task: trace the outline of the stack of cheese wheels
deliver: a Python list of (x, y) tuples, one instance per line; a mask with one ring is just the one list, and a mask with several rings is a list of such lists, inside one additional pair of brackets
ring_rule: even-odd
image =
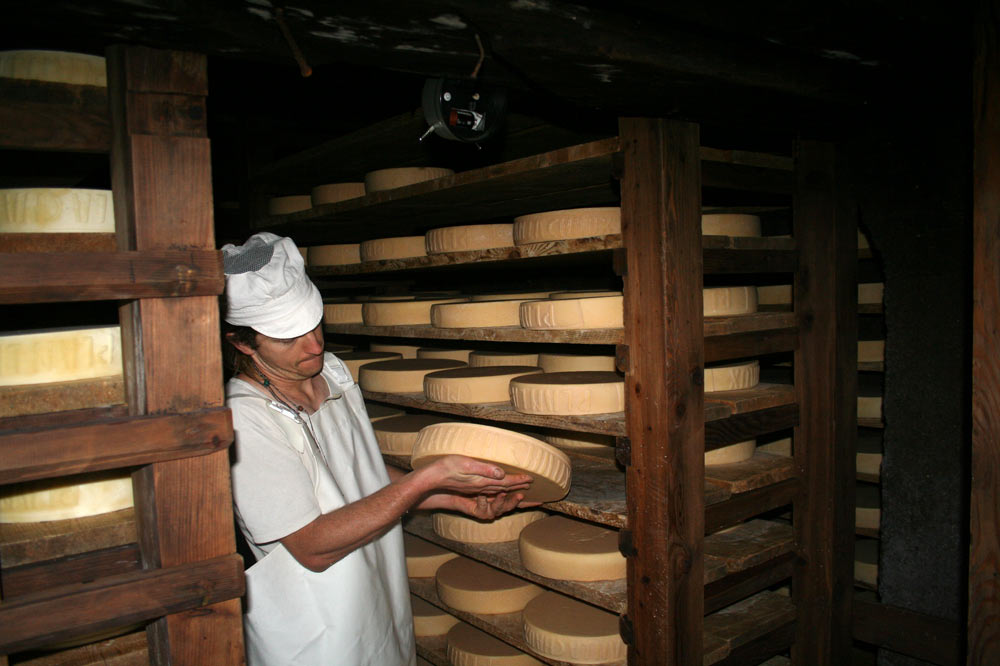
[(754, 215), (742, 214), (706, 214), (701, 216), (702, 234), (706, 235), (739, 236), (759, 237), (761, 233), (760, 217)]
[(404, 415), (406, 411), (377, 403), (366, 401), (365, 405), (369, 420), (373, 423), (385, 419)]
[(858, 538), (855, 542), (854, 565), (854, 576), (855, 580), (864, 584), (871, 588), (877, 587), (878, 569), (878, 558), (879, 540), (869, 538)]
[(311, 192), (311, 198), (312, 206), (335, 203), (363, 196), (366, 194), (364, 182), (342, 182), (319, 185), (313, 188)]
[(274, 197), (269, 200), (268, 205), (268, 215), (286, 215), (311, 209), (312, 204), (310, 195), (290, 195), (288, 196)]
[(524, 609), (523, 616), (525, 641), (534, 652), (551, 659), (577, 664), (602, 664), (621, 661), (626, 657), (626, 647), (620, 636), (618, 616), (614, 614), (550, 591), (533, 598)]
[(7, 233), (112, 233), (116, 230), (111, 190), (54, 188), (17, 188), (13, 189), (0, 189), (0, 232)]
[(858, 361), (871, 363), (884, 362), (885, 344), (885, 340), (858, 340)]
[(614, 355), (590, 355), (543, 352), (538, 354), (537, 364), (545, 372), (598, 371), (615, 371), (616, 367)]
[(879, 487), (873, 484), (857, 483), (855, 496), (856, 506), (856, 527), (874, 531), (880, 528), (880, 508), (881, 504)]
[(615, 372), (586, 371), (547, 373), (526, 376), (510, 381), (511, 402), (515, 410), (521, 413), (543, 415), (584, 415), (622, 412), (624, 408), (624, 379)]
[(478, 294), (470, 296), (470, 300), (475, 301), (485, 300), (489, 301), (512, 300), (530, 300), (547, 298), (552, 292), (550, 291), (531, 291), (527, 292), (506, 292), (496, 293)]
[(518, 432), (486, 425), (456, 422), (431, 425), (421, 430), (413, 449), (411, 464), (414, 469), (418, 469), (446, 455), (459, 454), (495, 464), (500, 467), (508, 474), (529, 474), (533, 479), (531, 486), (523, 492), (527, 501), (557, 501), (568, 493), (571, 480), (571, 464), (566, 454), (537, 438)]
[(538, 366), (538, 353), (530, 352), (477, 351), (469, 355), (469, 365), (473, 367), (506, 366), (516, 365), (523, 366)]
[(858, 304), (872, 305), (877, 304), (881, 304), (883, 300), (884, 283), (879, 282), (877, 283), (858, 283)]
[(406, 559), (407, 575), (411, 578), (434, 578), (439, 567), (450, 560), (458, 557), (457, 553), (410, 534), (404, 532), (404, 550)]
[(55, 479), (5, 486), (0, 494), (0, 523), (33, 523), (80, 518), (131, 508), (133, 503), (131, 474), (114, 471), (110, 472), (93, 473)]
[(36, 50), (14, 50), (0, 52), (0, 77), (103, 87), (107, 86), (105, 58), (93, 55), (58, 51)]
[(491, 521), (484, 521), (456, 514), (438, 512), (433, 515), (433, 528), (436, 534), (444, 538), (463, 543), (499, 543), (517, 540), (525, 527), (546, 517), (545, 511), (514, 511)]
[(458, 557), (440, 565), (436, 575), (436, 586), (439, 597), (449, 607), (459, 611), (482, 614), (500, 614), (521, 611), (529, 601), (543, 592), (542, 588), (523, 579), (508, 574), (476, 561), (463, 557)]
[(553, 515), (528, 525), (521, 531), (518, 544), (522, 565), (529, 571), (549, 578), (579, 581), (617, 580), (626, 577), (626, 562), (619, 550), (618, 531), (563, 516)]
[(360, 254), (362, 261), (371, 261), (401, 259), (426, 256), (426, 250), (423, 236), (410, 236), (406, 237), (395, 237), (375, 239), (362, 242), (360, 246)]
[(366, 173), (364, 178), (365, 190), (369, 193), (393, 189), (453, 175), (454, 171), (450, 169), (438, 167), (400, 167), (376, 170)]
[(621, 233), (621, 211), (619, 207), (599, 207), (560, 210), (520, 216), (514, 219), (513, 234), (515, 245), (521, 245), (543, 242), (603, 236)]
[(360, 244), (356, 243), (340, 244), (313, 246), (308, 248), (308, 262), (310, 266), (327, 266), (348, 265), (360, 263)]
[(512, 223), (504, 224), (485, 224), (448, 227), (430, 230), (425, 235), (426, 250), (428, 254), (438, 254), (450, 252), (470, 251), (497, 248), (504, 248), (513, 246)]
[(468, 349), (438, 348), (421, 347), (416, 350), (416, 358), (443, 359), (459, 360), (465, 363), (469, 363), (469, 356), (476, 350)]
[(362, 390), (384, 393), (422, 393), (424, 378), (428, 373), (465, 366), (463, 362), (444, 359), (405, 359), (400, 359), (370, 363), (361, 367), (358, 382)]
[(448, 303), (464, 302), (465, 298), (445, 298), (441, 299), (429, 299), (399, 300), (363, 303), (362, 311), (363, 321), (366, 326), (425, 325), (431, 324), (431, 309), (433, 305)]
[(757, 360), (731, 364), (719, 364), (707, 367), (704, 371), (704, 389), (705, 393), (714, 392), (729, 391), (751, 389), (759, 384), (760, 366)]
[(544, 666), (542, 662), (483, 631), (463, 622), (452, 627), (447, 636), (447, 651), (448, 663), (454, 666)]
[(537, 330), (548, 330), (552, 329), (565, 330), (623, 328), (623, 298), (621, 294), (575, 298), (565, 298), (528, 301), (521, 303), (519, 314), (520, 323), (523, 328)]
[(859, 434), (857, 438), (856, 473), (867, 480), (877, 480), (880, 476), (880, 471), (882, 460), (882, 439), (880, 434), (876, 435)]
[(541, 369), (534, 366), (492, 366), (488, 367), (464, 367), (434, 372), (425, 376), (423, 391), (429, 401), (457, 404), (507, 403), (510, 398), (509, 387), (511, 380), (527, 375), (542, 373)]
[(782, 305), (790, 305), (792, 302), (792, 285), (774, 285), (758, 286), (757, 289), (759, 305), (769, 305), (773, 306)]
[(427, 414), (409, 414), (381, 420), (373, 424), (374, 433), (381, 453), (407, 456), (411, 454), (419, 432), (425, 426), (449, 421), (448, 418)]
[(424, 600), (411, 594), (411, 603), (414, 625), (414, 635), (419, 638), (424, 637), (445, 636), (453, 626), (460, 622), (459, 619)]
[(560, 430), (542, 436), (543, 440), (561, 449), (582, 452), (609, 452), (614, 453), (615, 440), (614, 436), (594, 433)]
[(460, 302), (434, 305), (431, 309), (431, 324), (438, 328), (471, 328), (520, 326), (520, 307), (525, 300), (515, 299), (497, 301), (478, 301)]
[(703, 313), (704, 317), (719, 316), (727, 316), (749, 314), (757, 311), (757, 287), (748, 286), (746, 287), (729, 287), (707, 288), (703, 290)]
[(324, 322), (327, 324), (340, 324), (363, 323), (363, 317), (362, 313), (364, 304), (359, 302), (324, 302)]
[(398, 360), (402, 358), (400, 354), (392, 352), (353, 351), (342, 353), (337, 355), (349, 370), (356, 383), (360, 375), (360, 369), (367, 364), (385, 361)]
[(413, 345), (373, 342), (368, 345), (371, 351), (398, 353), (405, 359), (410, 359), (417, 358), (417, 353), (419, 349), (418, 345)]

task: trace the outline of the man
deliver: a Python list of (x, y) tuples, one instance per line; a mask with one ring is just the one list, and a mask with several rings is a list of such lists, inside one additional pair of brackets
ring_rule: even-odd
[(525, 475), (506, 476), (498, 466), (454, 455), (409, 474), (383, 464), (359, 388), (342, 362), (325, 352), (321, 323), (323, 304), (318, 290), (306, 276), (302, 257), (292, 240), (261, 232), (239, 247), (228, 245), (223, 248), (227, 287), (226, 339), (238, 353), (237, 373), (227, 384), (227, 404), (232, 408), (236, 440), (232, 478), (237, 521), (258, 560), (247, 572), (246, 645), (250, 665), (294, 666), (319, 664), (387, 666), (416, 664), (400, 517), (412, 508), (454, 510), (489, 520), (520, 505), (531, 478)]

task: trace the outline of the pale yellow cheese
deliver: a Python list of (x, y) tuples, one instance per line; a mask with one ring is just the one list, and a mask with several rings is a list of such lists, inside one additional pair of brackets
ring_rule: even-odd
[(574, 290), (570, 291), (552, 292), (549, 297), (552, 300), (562, 300), (578, 298), (587, 298), (613, 296), (622, 296), (622, 291), (618, 290)]
[(547, 298), (553, 292), (549, 291), (532, 291), (528, 292), (510, 292), (498, 293), (478, 294), (470, 296), (470, 300), (475, 301), (487, 300), (489, 301), (512, 300), (530, 300)]
[(7, 233), (114, 233), (115, 221), (111, 190), (58, 188), (16, 188), (12, 189), (0, 189), (0, 232)]
[(757, 447), (760, 451), (775, 455), (781, 455), (790, 457), (792, 454), (792, 437), (785, 437), (763, 443), (759, 443)]
[(522, 413), (544, 415), (586, 415), (622, 412), (624, 408), (624, 380), (616, 372), (566, 372), (531, 375), (512, 380), (510, 384), (511, 401), (515, 410)]
[(359, 373), (358, 383), (363, 390), (387, 393), (422, 393), (424, 376), (432, 372), (463, 366), (463, 362), (444, 359), (419, 359), (415, 358), (373, 362), (362, 366)]
[(705, 453), (704, 458), (704, 466), (728, 464), (745, 461), (753, 457), (756, 447), (756, 440), (751, 439), (721, 447)]
[(403, 359), (408, 359), (417, 358), (417, 352), (419, 348), (417, 345), (411, 345), (373, 342), (369, 344), (370, 351), (381, 351), (397, 353), (401, 355)]
[(533, 353), (490, 351), (475, 351), (470, 354), (469, 359), (469, 365), (473, 367), (504, 366), (512, 365), (533, 366), (537, 366), (538, 362), (538, 353)]
[(597, 207), (560, 210), (521, 216), (514, 218), (513, 234), (516, 245), (580, 238), (595, 237), (621, 233), (621, 211), (619, 207)]
[(563, 330), (623, 328), (623, 297), (619, 295), (598, 297), (572, 298), (560, 300), (539, 300), (522, 302), (520, 308), (520, 323), (523, 328), (537, 330), (558, 329)]
[(626, 576), (626, 561), (618, 549), (618, 531), (559, 515), (552, 515), (528, 525), (521, 531), (518, 542), (522, 565), (529, 571), (549, 578), (579, 581), (616, 580)]
[(521, 303), (526, 301), (512, 299), (499, 301), (474, 301), (434, 305), (431, 309), (430, 314), (431, 324), (438, 328), (470, 328), (519, 326), (520, 322), (519, 314)]
[(543, 440), (561, 449), (576, 451), (614, 451), (615, 443), (614, 436), (595, 433), (561, 430), (553, 433), (542, 435)]
[(333, 183), (321, 185), (314, 187), (311, 193), (311, 200), (312, 206), (335, 203), (363, 196), (366, 194), (364, 182), (343, 182), (341, 183)]
[(341, 344), (333, 342), (326, 342), (324, 346), (325, 351), (330, 352), (336, 355), (337, 354), (354, 351), (354, 346), (352, 345)]
[(360, 246), (360, 254), (362, 261), (373, 261), (421, 257), (427, 255), (423, 236), (409, 236), (407, 237), (395, 237), (374, 239), (362, 242)]
[(858, 290), (858, 304), (881, 304), (883, 301), (884, 283), (879, 282), (877, 283), (859, 283), (857, 288)]
[(882, 420), (882, 406), (883, 400), (881, 396), (857, 396), (857, 414), (859, 419)]
[(759, 237), (761, 233), (760, 217), (754, 215), (740, 214), (705, 214), (701, 216), (702, 234), (707, 235), (742, 236)]
[(753, 287), (723, 287), (719, 288), (707, 288), (703, 290), (703, 316), (727, 316), (753, 313), (757, 311), (757, 289)]
[(439, 567), (446, 562), (457, 557), (457, 553), (410, 534), (404, 532), (404, 550), (406, 559), (407, 575), (412, 578), (430, 578), (435, 576)]
[(310, 195), (291, 195), (271, 198), (268, 203), (268, 215), (285, 215), (311, 209), (312, 204)]
[(728, 391), (749, 389), (755, 387), (759, 382), (760, 367), (757, 359), (753, 361), (733, 364), (722, 364), (706, 367), (704, 371), (704, 389), (706, 393), (711, 392)]
[(303, 264), (309, 266), (308, 259), (308, 248), (303, 247), (299, 247), (298, 249), (303, 261)]
[(441, 299), (424, 299), (369, 302), (363, 304), (362, 314), (365, 325), (370, 326), (418, 325), (431, 324), (431, 309), (434, 305), (447, 303), (464, 302), (465, 298), (445, 298)]
[(392, 352), (358, 351), (352, 351), (343, 353), (336, 355), (342, 360), (357, 383), (361, 367), (368, 364), (383, 361), (397, 360), (403, 358), (400, 354)]
[(611, 355), (595, 355), (573, 354), (543, 352), (538, 354), (537, 364), (545, 372), (596, 371), (615, 371), (616, 367), (615, 357)]
[(436, 423), (447, 422), (451, 419), (428, 414), (408, 414), (391, 418), (383, 419), (372, 425), (381, 453), (409, 456), (411, 453), (419, 432), (423, 427)]
[(327, 324), (336, 324), (363, 323), (363, 303), (355, 302), (341, 302), (339, 303), (328, 303), (324, 304), (324, 322)]
[(485, 632), (463, 622), (454, 626), (447, 634), (447, 656), (450, 666), (545, 666), (542, 662)]
[(884, 362), (885, 340), (862, 340), (858, 342), (858, 362)]
[(388, 190), (449, 176), (454, 174), (454, 170), (438, 167), (400, 167), (376, 170), (366, 173), (364, 179), (366, 193)]
[(94, 473), (27, 483), (3, 486), (0, 490), (0, 523), (30, 523), (69, 519), (102, 514), (129, 508), (133, 503), (131, 474), (117, 470), (112, 472)]
[(373, 423), (380, 420), (404, 415), (406, 411), (373, 402), (365, 401), (365, 407), (370, 421)]
[(467, 349), (433, 348), (429, 347), (419, 347), (416, 352), (416, 358), (445, 359), (458, 360), (468, 364), (470, 355), (475, 350)]
[(535, 366), (491, 366), (489, 367), (463, 367), (430, 373), (425, 376), (423, 390), (426, 397), (429, 401), (456, 404), (506, 403), (510, 400), (509, 385), (511, 380), (529, 374), (542, 373), (541, 369)]
[(0, 386), (10, 386), (62, 382), (118, 376), (122, 374), (121, 332), (118, 326), (88, 328), (68, 328), (0, 335)]
[(759, 305), (787, 305), (792, 303), (792, 285), (770, 285), (757, 287), (758, 301)]
[(414, 624), (414, 636), (420, 637), (445, 636), (453, 626), (460, 622), (459, 619), (411, 593), (411, 606)]
[(522, 530), (527, 526), (546, 517), (546, 513), (542, 511), (514, 511), (491, 521), (485, 521), (452, 513), (436, 512), (433, 517), (433, 528), (435, 533), (444, 538), (463, 543), (499, 543), (517, 540)]
[(600, 664), (625, 660), (627, 649), (619, 634), (619, 620), (617, 615), (550, 591), (533, 598), (524, 609), (523, 616), (525, 641), (532, 650), (545, 657), (576, 664)]
[(447, 562), (440, 566), (436, 575), (436, 585), (439, 597), (449, 607), (460, 611), (482, 614), (500, 614), (521, 611), (529, 601), (543, 592), (543, 589), (527, 581), (465, 557), (458, 557)]
[(878, 569), (878, 557), (879, 541), (875, 539), (857, 539), (855, 543), (854, 564), (854, 576), (855, 580), (866, 584), (871, 587), (877, 587)]
[(855, 497), (856, 505), (856, 527), (874, 530), (878, 530), (880, 526), (881, 500), (879, 487), (871, 484), (857, 483)]
[(454, 422), (427, 426), (420, 431), (411, 458), (412, 468), (418, 469), (444, 456), (454, 454), (467, 456), (496, 464), (508, 474), (528, 474), (534, 478), (531, 486), (523, 492), (527, 501), (557, 501), (568, 493), (571, 480), (571, 464), (566, 454), (535, 437), (510, 430), (479, 424)]
[(857, 439), (856, 458), (856, 472), (860, 475), (864, 475), (870, 478), (878, 478), (880, 475), (880, 470), (883, 457), (882, 450), (881, 436), (863, 436), (859, 435)]
[(485, 224), (448, 227), (430, 230), (425, 235), (426, 250), (428, 254), (433, 254), (509, 247), (513, 247), (513, 224)]
[(14, 50), (0, 52), (0, 77), (9, 78), (106, 87), (107, 83), (106, 72), (106, 62), (104, 57), (86, 54), (44, 50)]
[(356, 243), (341, 244), (314, 246), (308, 248), (308, 261), (310, 266), (325, 266), (348, 265), (360, 263), (360, 244)]

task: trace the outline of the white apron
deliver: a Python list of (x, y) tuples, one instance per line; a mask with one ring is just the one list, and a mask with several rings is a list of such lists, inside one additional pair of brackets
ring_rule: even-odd
[[(321, 574), (301, 566), (279, 542), (247, 571), (246, 647), (249, 666), (415, 666), (415, 647), (400, 524), (381, 537), (341, 559)], [(229, 399), (260, 399), (302, 461), (311, 476), (321, 512), (327, 513), (380, 489), (388, 480), (359, 389), (338, 359), (329, 359), (323, 374), (330, 385), (331, 396), (318, 411), (332, 410), (341, 432), (352, 428), (354, 437), (326, 437), (317, 431), (321, 444), (316, 443), (302, 418), (289, 408), (255, 393), (240, 391)]]

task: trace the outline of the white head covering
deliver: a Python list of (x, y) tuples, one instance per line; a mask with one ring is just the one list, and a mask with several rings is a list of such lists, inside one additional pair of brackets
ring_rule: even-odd
[(322, 296), (306, 274), (303, 259), (293, 240), (267, 232), (252, 235), (242, 247), (227, 243), (222, 249), (226, 279), (226, 294), (228, 306), (226, 321), (236, 326), (248, 326), (269, 337), (286, 339), (297, 337), (309, 332), (319, 324), (323, 314)]

